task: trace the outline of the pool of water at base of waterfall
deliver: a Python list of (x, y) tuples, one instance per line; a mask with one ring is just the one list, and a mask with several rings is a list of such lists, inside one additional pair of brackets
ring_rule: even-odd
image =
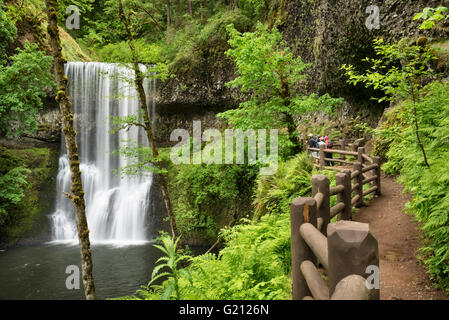
[[(14, 247), (0, 251), (0, 299), (18, 299), (22, 300), (35, 299), (65, 300), (84, 299), (82, 279), (80, 274), (80, 289), (67, 290), (66, 281), (70, 275), (69, 284), (74, 284), (74, 273), (68, 266), (77, 265), (81, 274), (80, 252), (77, 243), (47, 243), (35, 246)], [(129, 244), (113, 243), (95, 244), (91, 246), (93, 258), (94, 279), (97, 295), (99, 299), (113, 298), (133, 294), (142, 285), (146, 285), (149, 281), (156, 261), (161, 255), (160, 250), (153, 247), (154, 242), (146, 242), (144, 243)]]

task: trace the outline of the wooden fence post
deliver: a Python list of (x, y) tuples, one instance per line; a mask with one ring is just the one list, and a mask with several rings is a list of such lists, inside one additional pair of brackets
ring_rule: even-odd
[(375, 171), (375, 173), (377, 177), (376, 181), (375, 179), (375, 184), (377, 187), (376, 195), (381, 195), (381, 170), (380, 165), (381, 167), (380, 157), (373, 157), (373, 163), (378, 165), (378, 167)]
[(319, 217), (323, 219), (323, 223), (320, 231), (325, 235), (327, 231), (327, 226), (330, 221), (330, 190), (329, 177), (325, 175), (314, 175), (312, 178), (312, 195), (314, 198), (317, 193), (323, 193), (323, 198), (321, 206), (317, 210), (317, 218)]
[(307, 296), (312, 295), (300, 268), (302, 261), (309, 260), (315, 263), (316, 262), (316, 258), (312, 251), (301, 237), (300, 232), (300, 226), (306, 222), (310, 223), (316, 227), (317, 222), (316, 213), (316, 202), (314, 198), (295, 198), (290, 206), (291, 220), (291, 247), (292, 269), (292, 292), (293, 300), (300, 300)]
[(352, 143), (348, 144), (348, 145), (350, 149), (350, 151), (355, 152), (357, 152), (357, 147), (355, 143)]
[(352, 195), (351, 178), (351, 170), (346, 170), (341, 172), (336, 175), (336, 185), (343, 185), (344, 189), (342, 193), (337, 194), (337, 203), (342, 202), (345, 206), (342, 212), (339, 213), (338, 220), (352, 220), (352, 200), (351, 193)]
[(325, 151), (325, 146), (324, 144), (320, 144), (319, 158), (319, 162), (320, 170), (323, 170), (325, 166)]
[(358, 184), (358, 186), (354, 191), (354, 195), (359, 195), (359, 199), (358, 200), (354, 205), (357, 209), (364, 205), (363, 204), (363, 175), (362, 171), (363, 167), (362, 163), (358, 162), (357, 161), (354, 165), (354, 171), (358, 171), (359, 173), (354, 179), (354, 185)]
[[(344, 151), (346, 147), (345, 142), (345, 140), (344, 139), (340, 139), (340, 148), (342, 149), (339, 149)], [(341, 154), (340, 157), (341, 160), (345, 160), (346, 158), (347, 157), (343, 154)]]
[[(366, 279), (367, 277), (371, 276), (370, 272), (371, 268), (379, 268), (378, 244), (371, 232), (368, 224), (349, 221), (340, 221), (328, 225), (328, 241), (329, 277), (330, 297), (333, 294), (337, 284), (344, 278), (350, 275), (359, 275)], [(371, 288), (371, 299), (376, 300), (380, 298), (380, 287)], [(376, 277), (374, 286), (380, 285), (379, 273), (373, 275)]]
[(358, 154), (357, 158), (357, 162), (359, 162), (363, 164), (364, 158), (363, 160), (363, 155), (365, 151), (365, 148), (363, 147), (358, 147), (357, 152)]

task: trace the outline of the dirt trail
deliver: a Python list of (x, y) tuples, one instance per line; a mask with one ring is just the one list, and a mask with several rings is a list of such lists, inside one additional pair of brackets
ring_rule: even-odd
[(424, 267), (417, 261), (416, 254), (420, 246), (421, 233), (418, 225), (411, 216), (402, 212), (405, 204), (410, 198), (402, 193), (402, 187), (392, 178), (382, 175), (382, 196), (374, 198), (367, 207), (362, 207), (356, 214), (354, 220), (360, 222), (369, 223), (371, 229), (379, 244), (379, 249), (381, 280), (381, 299), (425, 300), (432, 299), (449, 299), (444, 292), (434, 289)]

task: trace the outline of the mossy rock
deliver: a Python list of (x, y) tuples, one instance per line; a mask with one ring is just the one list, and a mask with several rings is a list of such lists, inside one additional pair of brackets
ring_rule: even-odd
[(0, 167), (0, 171), (4, 173), (16, 167), (21, 167), (28, 168), (31, 172), (26, 174), (26, 179), (28, 183), (24, 191), (25, 195), (19, 204), (13, 207), (8, 209), (8, 220), (4, 225), (0, 226), (0, 246), (9, 246), (19, 242), (31, 242), (41, 240), (48, 237), (50, 233), (48, 219), (47, 215), (51, 212), (54, 201), (56, 177), (57, 174), (59, 151), (49, 148), (9, 149), (1, 147)]
[[(379, 131), (384, 130), (390, 128), (401, 127), (405, 127), (406, 125), (403, 120), (401, 115), (403, 114), (402, 111), (403, 107), (408, 101), (404, 101), (399, 104), (390, 108), (386, 109), (379, 123), (377, 130)], [(391, 144), (393, 140), (377, 135), (373, 140), (373, 155), (381, 157), (382, 162), (386, 161), (386, 155), (390, 148), (390, 144)]]
[(438, 59), (436, 68), (438, 72), (442, 72), (447, 73), (449, 72), (449, 39), (448, 39), (441, 41), (431, 44), (431, 46), (435, 51), (435, 53)]

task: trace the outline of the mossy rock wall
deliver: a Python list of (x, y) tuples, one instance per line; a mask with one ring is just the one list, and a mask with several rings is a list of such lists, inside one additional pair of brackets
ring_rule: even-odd
[(9, 219), (5, 224), (0, 227), (0, 246), (4, 247), (16, 244), (31, 244), (50, 240), (51, 232), (49, 214), (54, 210), (54, 205), (59, 153), (59, 144), (49, 144), (48, 147), (19, 148), (8, 146), (8, 149), (0, 145), (2, 156), (14, 157), (16, 161), (15, 166), (21, 166), (30, 169), (31, 173), (27, 174), (26, 178), (28, 185), (25, 190), (25, 195), (19, 204), (17, 205), (8, 212)]
[[(336, 97), (344, 97), (346, 102), (342, 111), (338, 114), (339, 122), (346, 122), (355, 116), (375, 127), (387, 105), (381, 105), (369, 98), (377, 93), (362, 86), (354, 87), (346, 83), (346, 78), (340, 68), (344, 64), (354, 64), (359, 71), (365, 70), (367, 66), (362, 63), (362, 59), (373, 56), (372, 40), (379, 37), (397, 41), (406, 37), (413, 39), (423, 36), (432, 37), (436, 39), (447, 37), (447, 33), (440, 30), (419, 31), (419, 21), (413, 21), (414, 15), (429, 6), (434, 7), (440, 5), (441, 1), (429, 0), (364, 0), (356, 1), (338, 0), (334, 1), (322, 0), (273, 0), (267, 20), (269, 25), (278, 27), (295, 54), (301, 56), (305, 62), (313, 63), (313, 67), (309, 70), (309, 76), (305, 86), (307, 90), (322, 93), (329, 93)], [(226, 83), (235, 77), (235, 69), (233, 63), (223, 54), (227, 48), (225, 41), (210, 44), (215, 47), (204, 50), (199, 47), (197, 52), (187, 52), (186, 56), (195, 57), (194, 60), (181, 61), (171, 70), (176, 74), (176, 78), (158, 86), (157, 103), (160, 108), (169, 108), (194, 105), (207, 111), (219, 108), (223, 109), (235, 107), (245, 98), (236, 91), (226, 87)], [(372, 4), (380, 7), (380, 29), (369, 30), (365, 25), (369, 15), (366, 11)], [(329, 120), (318, 115), (317, 124)], [(336, 119), (329, 119), (330, 123)]]
[[(278, 10), (285, 20), (278, 27), (283, 33), (285, 38), (292, 48), (295, 54), (300, 55), (306, 62), (314, 64), (310, 70), (307, 85), (309, 90), (323, 93), (327, 92), (335, 96), (344, 97), (352, 109), (352, 113), (361, 114), (367, 118), (372, 117), (379, 119), (385, 106), (380, 106), (374, 101), (369, 100), (376, 93), (361, 86), (355, 88), (346, 83), (346, 78), (341, 70), (342, 64), (351, 64), (361, 71), (365, 70), (367, 66), (360, 61), (365, 58), (374, 56), (372, 42), (375, 38), (382, 37), (388, 40), (398, 41), (406, 37), (416, 39), (421, 36), (437, 38), (448, 36), (438, 30), (426, 31), (419, 31), (419, 21), (413, 21), (414, 15), (427, 7), (437, 7), (442, 1), (410, 0), (364, 0), (356, 1), (338, 0), (334, 1), (322, 0), (293, 0), (283, 1)], [(379, 9), (379, 29), (369, 30), (366, 25), (369, 14), (366, 9), (372, 5), (377, 5)], [(272, 24), (276, 22), (273, 17)]]

